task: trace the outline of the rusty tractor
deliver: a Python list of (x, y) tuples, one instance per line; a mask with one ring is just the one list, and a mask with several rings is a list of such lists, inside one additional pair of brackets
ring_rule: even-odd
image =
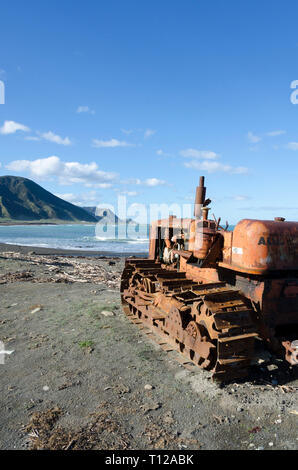
[(201, 177), (196, 193), (194, 219), (179, 219), (174, 216), (153, 222), (150, 228), (150, 246), (148, 259), (127, 258), (121, 282), (122, 305), (127, 316), (135, 322), (145, 326), (166, 343), (171, 345), (198, 366), (211, 372), (215, 379), (225, 381), (247, 376), (251, 362), (255, 355), (256, 341), (262, 341), (277, 354), (282, 354), (292, 366), (298, 363), (298, 222), (287, 222), (283, 217), (272, 220), (241, 220), (232, 231), (220, 225), (220, 219), (209, 220), (210, 200), (206, 198), (205, 178)]

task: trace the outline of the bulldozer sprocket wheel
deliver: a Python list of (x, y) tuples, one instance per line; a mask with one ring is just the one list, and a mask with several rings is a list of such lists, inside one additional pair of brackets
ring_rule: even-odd
[(181, 273), (171, 270), (163, 269), (160, 264), (151, 260), (128, 259), (121, 280), (121, 294), (123, 310), (128, 317), (135, 323), (146, 326), (170, 345), (174, 345), (187, 359), (199, 367), (212, 372), (214, 379), (221, 381), (227, 381), (248, 375), (249, 366), (254, 354), (254, 342), (257, 335), (251, 318), (252, 307), (242, 295), (236, 290), (232, 290), (223, 283), (213, 282), (204, 285), (190, 281)]

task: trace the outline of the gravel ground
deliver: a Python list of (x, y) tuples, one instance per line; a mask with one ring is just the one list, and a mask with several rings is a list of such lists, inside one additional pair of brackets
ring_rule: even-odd
[(2, 427), (0, 449), (192, 449), (298, 449), (297, 421), (298, 417), (298, 371), (287, 366), (283, 361), (262, 352), (265, 362), (252, 368), (251, 376), (247, 380), (222, 386), (212, 382), (208, 373), (198, 370), (192, 373), (177, 362), (177, 352), (165, 353), (124, 316), (121, 310), (119, 294), (119, 282), (124, 263), (123, 259), (106, 259), (49, 255), (39, 255), (16, 249), (10, 253), (0, 252), (0, 339), (12, 354), (5, 356), (5, 364), (0, 364), (1, 392), (0, 414)]

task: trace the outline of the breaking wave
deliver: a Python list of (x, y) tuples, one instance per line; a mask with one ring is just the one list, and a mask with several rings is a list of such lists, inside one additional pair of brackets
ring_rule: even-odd
[(94, 225), (81, 225), (69, 224), (67, 225), (46, 225), (0, 226), (0, 242), (10, 244), (35, 247), (76, 250), (96, 251), (122, 253), (128, 252), (143, 253), (147, 252), (149, 248), (149, 239), (144, 237), (143, 233), (130, 238), (112, 238), (108, 236), (97, 236)]

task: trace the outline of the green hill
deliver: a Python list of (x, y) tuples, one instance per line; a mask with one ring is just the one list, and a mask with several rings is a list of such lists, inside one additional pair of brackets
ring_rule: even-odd
[(12, 176), (4, 176), (0, 178), (0, 223), (6, 220), (21, 221), (39, 221), (43, 220), (48, 221), (54, 220), (56, 221), (97, 222), (96, 218), (91, 214), (81, 208), (63, 200), (57, 197), (29, 179)]

